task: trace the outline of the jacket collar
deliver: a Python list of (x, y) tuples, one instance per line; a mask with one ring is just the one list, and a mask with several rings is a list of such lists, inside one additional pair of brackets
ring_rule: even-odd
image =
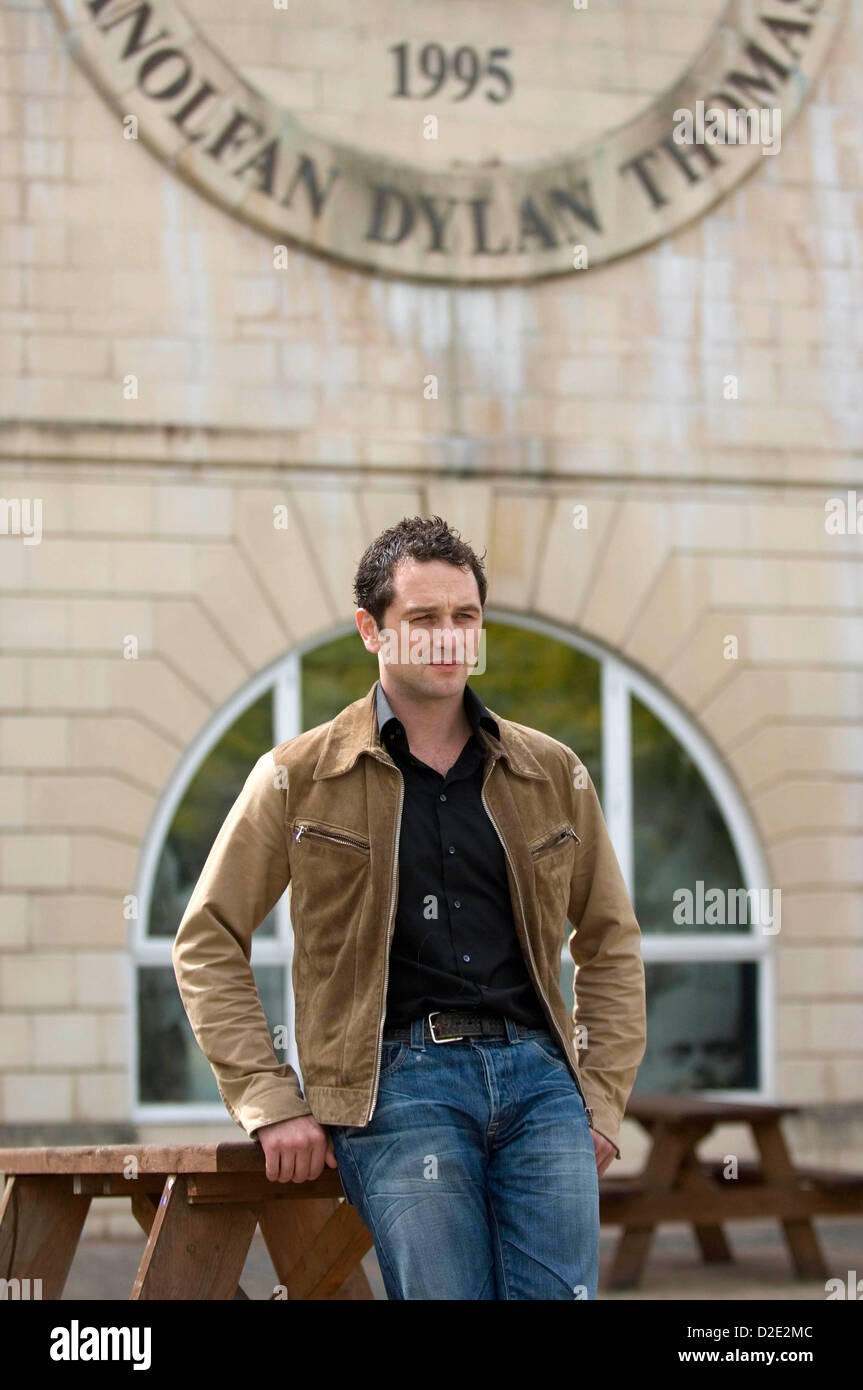
[[(314, 781), (349, 771), (362, 752), (389, 763), (394, 762), (381, 742), (378, 713), (380, 707), (386, 719), (395, 716), (377, 679), (366, 695), (341, 710), (330, 722), (324, 745), (313, 772)], [(470, 686), (465, 686), (465, 707), (477, 736), (491, 751), (492, 756), (505, 758), (512, 771), (526, 777), (549, 781), (548, 776), (512, 724), (499, 718), (485, 706)]]

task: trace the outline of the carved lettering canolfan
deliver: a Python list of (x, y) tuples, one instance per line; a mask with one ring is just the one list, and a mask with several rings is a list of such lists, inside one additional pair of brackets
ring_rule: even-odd
[(631, 32), (608, 27), (615, 14), (599, 0), (486, 1), (480, 5), (281, 1), (243, 8), (239, 56), (232, 56), (232, 8), (215, 0), (50, 0), (68, 48), (125, 123), (122, 128), (219, 205), (287, 246), (298, 245), (371, 271), (426, 280), (476, 282), (514, 281), (582, 270), (634, 251), (699, 216), (751, 171), (768, 178), (773, 151), (749, 129), (749, 139), (681, 139), (681, 112), (744, 111), (763, 114), (783, 136), (802, 105), (839, 24), (844, 0), (709, 0), (676, 10), (671, 0), (629, 0)]

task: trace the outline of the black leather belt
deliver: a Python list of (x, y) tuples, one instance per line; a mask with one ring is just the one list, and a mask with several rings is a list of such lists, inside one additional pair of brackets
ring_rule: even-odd
[[(440, 1043), (459, 1040), (464, 1037), (479, 1036), (499, 1037), (507, 1035), (504, 1016), (455, 1011), (433, 1011), (423, 1019), (424, 1039)], [(383, 1041), (411, 1041), (411, 1024), (384, 1028)], [(529, 1026), (515, 1023), (519, 1036), (547, 1027), (545, 1023)]]

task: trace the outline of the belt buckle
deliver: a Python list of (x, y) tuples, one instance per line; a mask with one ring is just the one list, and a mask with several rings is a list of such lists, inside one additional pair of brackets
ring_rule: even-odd
[(440, 1015), (442, 1010), (431, 1011), (428, 1017), (429, 1027), (433, 1041), (439, 1044), (452, 1041), (463, 1040), (464, 1035), (458, 1035), (446, 1038), (439, 1038), (435, 1035), (433, 1019)]

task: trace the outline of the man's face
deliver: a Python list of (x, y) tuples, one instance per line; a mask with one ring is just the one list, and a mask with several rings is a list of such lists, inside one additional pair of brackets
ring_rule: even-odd
[(357, 623), (367, 649), (378, 653), (381, 676), (386, 669), (385, 683), (393, 690), (402, 690), (413, 698), (434, 699), (461, 693), (479, 654), (482, 613), (478, 586), (474, 573), (440, 561), (406, 560), (394, 569), (395, 597), (386, 612), (380, 630), (367, 610), (357, 609)]

